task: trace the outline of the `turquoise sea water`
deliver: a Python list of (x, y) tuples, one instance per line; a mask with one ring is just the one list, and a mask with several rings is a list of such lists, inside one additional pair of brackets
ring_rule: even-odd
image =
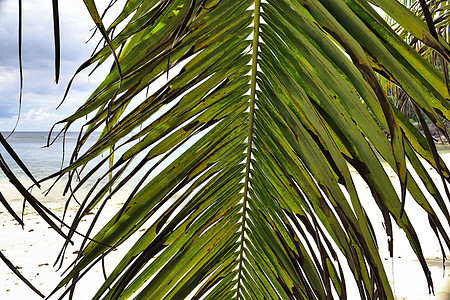
[[(60, 170), (62, 165), (67, 166), (78, 138), (78, 132), (71, 132), (67, 133), (64, 139), (60, 136), (51, 146), (47, 147), (48, 132), (16, 132), (6, 140), (25, 164), (36, 179), (40, 180)], [(135, 188), (138, 183), (143, 179), (143, 184), (147, 183), (166, 167), (189, 146), (200, 137), (194, 137), (192, 140), (186, 143), (160, 164), (153, 168), (151, 167), (162, 157), (157, 157), (146, 163), (145, 166), (136, 173), (121, 190), (121, 194), (125, 194)], [(13, 172), (23, 183), (27, 187), (32, 184), (19, 167), (8, 154), (4, 148), (0, 146), (0, 153), (7, 163)], [(108, 162), (106, 162), (91, 178), (82, 188), (86, 192), (101, 177), (107, 173), (108, 169)], [(88, 139), (82, 152), (95, 143), (100, 134), (96, 132)], [(83, 172), (85, 174), (110, 152), (106, 152), (89, 164)], [(128, 167), (128, 172), (135, 168), (144, 156), (142, 155), (134, 160)], [(5, 175), (0, 170), (0, 186), (8, 181)], [(118, 149), (115, 155), (115, 159), (119, 158), (124, 151), (125, 147)], [(107, 181), (107, 176), (102, 179), (103, 184)], [(10, 133), (2, 133), (5, 138)], [(51, 179), (50, 182), (45, 182), (48, 187), (51, 183)], [(60, 181), (67, 180), (64, 176)], [(151, 169), (150, 173), (146, 172)]]
[[(14, 132), (7, 140), (10, 145), (36, 178), (41, 179), (60, 169), (64, 156), (66, 165), (77, 142), (78, 132), (70, 132), (66, 134), (63, 147), (63, 138), (59, 137), (51, 146), (47, 147), (48, 132)], [(22, 172), (3, 147), (0, 147), (0, 153), (12, 170), (19, 178), (23, 176)], [(88, 144), (93, 144), (98, 136), (98, 133), (89, 139)], [(0, 180), (6, 179), (4, 174), (0, 172)], [(10, 133), (2, 132), (5, 138)]]

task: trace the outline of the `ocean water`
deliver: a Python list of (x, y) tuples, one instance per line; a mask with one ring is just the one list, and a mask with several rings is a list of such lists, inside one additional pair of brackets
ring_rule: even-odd
[[(60, 170), (62, 166), (66, 167), (69, 161), (76, 144), (79, 132), (67, 132), (64, 138), (60, 136), (47, 148), (48, 132), (14, 132), (7, 140), (10, 145), (25, 164), (29, 170), (38, 181)], [(145, 165), (121, 190), (122, 195), (129, 193), (136, 185), (139, 181), (144, 180), (144, 184), (148, 182), (166, 167), (178, 156), (200, 137), (196, 137), (186, 143), (160, 164), (148, 175), (147, 172), (161, 157), (154, 158)], [(4, 148), (0, 146), (0, 153), (16, 176), (22, 181), (25, 187), (29, 187), (33, 184), (9, 155)], [(81, 189), (86, 193), (100, 177), (107, 173), (108, 169), (108, 162), (106, 162), (91, 178)], [(84, 151), (94, 144), (101, 133), (94, 132), (83, 147)], [(82, 173), (86, 174), (92, 167), (110, 152), (106, 152), (93, 161), (89, 163), (87, 168)], [(0, 187), (5, 186), (8, 180), (0, 169)], [(128, 171), (134, 168), (143, 157), (143, 154), (132, 162), (128, 167)], [(125, 151), (125, 147), (117, 150), (114, 158), (118, 158)], [(47, 188), (55, 181), (51, 179), (43, 183)], [(65, 176), (59, 181), (60, 185), (64, 185)], [(101, 182), (105, 183), (107, 180), (107, 176)], [(5, 138), (9, 133), (2, 133)], [(57, 136), (53, 135), (50, 140)]]
[[(24, 221), (25, 225), (24, 230), (11, 216), (0, 203), (0, 249), (14, 265), (19, 266), (23, 275), (36, 287), (47, 296), (61, 279), (61, 274), (53, 264), (64, 244), (64, 239), (48, 226), (29, 204), (24, 204), (23, 198), (12, 185), (0, 169), (0, 190), (13, 209)], [(44, 132), (15, 132), (7, 141), (38, 181), (61, 169), (63, 157), (63, 139), (59, 137), (51, 147), (46, 147), (48, 134)], [(29, 190), (38, 200), (58, 217), (70, 225), (79, 208), (79, 204), (84, 200), (83, 196), (90, 190), (99, 175), (95, 175), (76, 195), (78, 203), (63, 193), (66, 181), (65, 177), (57, 183), (47, 195), (46, 190), (55, 183), (53, 179), (44, 182), (41, 189), (34, 187)], [(41, 299), (27, 287), (0, 261), (0, 283), (0, 299)], [(93, 231), (92, 236), (121, 209), (132, 189), (127, 187), (121, 190), (111, 199), (99, 218)], [(91, 299), (95, 290), (102, 284), (103, 276), (98, 276), (102, 270), (99, 265), (82, 281), (80, 290), (75, 299)], [(28, 188), (33, 184), (20, 169), (0, 144), (0, 153), (16, 176)], [(75, 242), (75, 246), (70, 246), (65, 254), (64, 269), (69, 266), (74, 259), (83, 239), (81, 236), (76, 235), (71, 239)], [(64, 142), (65, 154), (65, 165), (69, 160), (70, 156), (76, 144), (78, 133), (72, 132), (67, 134)], [(116, 261), (128, 250), (129, 246), (113, 253), (106, 263), (107, 270), (112, 270)], [(78, 228), (79, 232), (86, 233), (94, 215), (86, 215), (80, 223)], [(86, 142), (88, 146), (93, 144), (98, 137), (97, 133)], [(138, 180), (138, 176), (128, 185), (131, 186)], [(63, 231), (67, 232), (67, 228), (63, 227)], [(8, 133), (1, 133), (6, 137)], [(94, 208), (93, 213), (98, 212)], [(68, 207), (66, 212), (66, 203)]]
[[(67, 165), (69, 159), (76, 144), (78, 132), (67, 132), (65, 138), (58, 137), (53, 144), (47, 147), (47, 140), (50, 135), (46, 132), (14, 132), (7, 140), (10, 145), (35, 177), (39, 180), (59, 170), (63, 164)], [(23, 178), (24, 174), (2, 146), (0, 148), (0, 153), (16, 176)], [(89, 139), (87, 144), (92, 145), (98, 137), (98, 133)], [(0, 172), (0, 180), (6, 180), (5, 175)], [(7, 137), (9, 133), (2, 132), (3, 137)], [(54, 135), (50, 138), (54, 139), (57, 135)]]
[[(29, 170), (34, 177), (39, 181), (60, 170), (63, 165), (67, 166), (69, 160), (76, 143), (78, 137), (78, 133), (74, 132), (67, 133), (64, 139), (61, 137), (57, 138), (51, 146), (47, 147), (48, 132), (15, 132), (7, 138), (7, 141)], [(64, 206), (68, 198), (68, 194), (64, 195), (64, 191), (67, 181), (67, 176), (63, 177), (55, 184), (55, 179), (50, 179), (41, 183), (41, 189), (35, 187), (33, 183), (1, 145), (0, 146), (0, 153), (13, 173), (19, 180), (36, 198), (47, 206), (57, 209)], [(16, 212), (21, 212), (22, 208), (23, 198), (9, 181), (5, 174), (0, 169), (0, 190), (10, 204)], [(80, 197), (86, 195), (92, 184), (88, 184), (78, 192)], [(98, 137), (98, 133), (88, 140), (87, 144), (92, 145)], [(2, 131), (2, 134), (5, 138), (10, 134)], [(4, 208), (0, 204), (0, 212), (4, 212)], [(51, 186), (52, 188), (48, 194), (47, 192)]]

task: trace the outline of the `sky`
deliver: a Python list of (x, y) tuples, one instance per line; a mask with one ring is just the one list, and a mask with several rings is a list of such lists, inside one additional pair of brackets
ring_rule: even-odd
[[(87, 43), (94, 25), (82, 0), (66, 1), (59, 1), (61, 36), (61, 75), (59, 84), (55, 84), (54, 69), (54, 50), (52, 13), (51, 0), (36, 0), (32, 1), (23, 1), (23, 58), (24, 84), (21, 111), (17, 131), (49, 131), (53, 124), (72, 114), (88, 97), (105, 76), (110, 64), (105, 64), (104, 68), (96, 71), (93, 75), (88, 76), (89, 70), (82, 73), (77, 76), (64, 103), (60, 108), (56, 109), (62, 99), (67, 85), (77, 68), (89, 57), (96, 44), (97, 39)], [(18, 51), (18, 0), (0, 0), (0, 131), (10, 132), (14, 128), (18, 118), (19, 108), (19, 74)], [(96, 0), (97, 5), (106, 5), (111, 0)], [(82, 124), (77, 124), (70, 129), (77, 131)], [(97, 7), (101, 13), (102, 7)], [(117, 9), (121, 8), (119, 3)]]
[[(106, 68), (89, 77), (86, 71), (77, 76), (66, 100), (60, 108), (56, 109), (62, 99), (66, 86), (76, 70), (90, 55), (96, 44), (97, 39), (91, 42), (85, 43), (91, 35), (91, 29), (95, 26), (81, 0), (75, 1), (59, 1), (61, 36), (61, 75), (59, 84), (55, 84), (54, 65), (54, 49), (52, 11), (51, 0), (35, 0), (33, 1), (23, 1), (23, 59), (24, 83), (22, 105), (17, 131), (48, 131), (54, 123), (73, 113), (89, 96), (104, 76)], [(0, 39), (1, 43), (0, 52), (0, 131), (10, 132), (15, 126), (19, 110), (19, 74), (18, 51), (18, 13), (17, 0), (0, 0)], [(110, 1), (97, 1), (106, 3)]]

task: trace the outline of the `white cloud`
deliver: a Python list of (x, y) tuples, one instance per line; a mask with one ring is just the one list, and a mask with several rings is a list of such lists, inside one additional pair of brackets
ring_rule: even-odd
[[(48, 130), (53, 123), (74, 112), (98, 85), (105, 73), (87, 78), (88, 71), (78, 75), (72, 87), (66, 102), (56, 113), (55, 108), (61, 102), (64, 92), (69, 81), (76, 70), (90, 55), (96, 44), (95, 41), (85, 44), (91, 34), (90, 30), (94, 25), (82, 1), (60, 1), (59, 5), (61, 32), (61, 76), (59, 85), (54, 84), (54, 54), (52, 12), (51, 1), (44, 0), (24, 1), (23, 14), (23, 50), (24, 84), (22, 104), (22, 113), (17, 130)], [(18, 114), (19, 84), (17, 36), (18, 24), (17, 0), (0, 0), (0, 38), (2, 45), (0, 52), (0, 130), (10, 130), (14, 127), (16, 120), (13, 116)], [(109, 0), (100, 1), (108, 4)]]
[(65, 117), (61, 115), (56, 113), (52, 112), (50, 107), (39, 107), (41, 108), (32, 109), (23, 115), (23, 120), (29, 122), (33, 123), (36, 122), (46, 122), (51, 121), (55, 122)]
[[(55, 112), (54, 108), (47, 106), (41, 107), (33, 108), (26, 112), (22, 112), (20, 116), (19, 123), (16, 129), (18, 131), (48, 131), (54, 123), (64, 118), (64, 116), (56, 112)], [(17, 114), (8, 118), (0, 118), (0, 131), (11, 131), (14, 127), (16, 123), (17, 119)]]
[(17, 68), (9, 66), (0, 66), (0, 95), (3, 93), (10, 93), (17, 90), (19, 88), (19, 84), (18, 80), (19, 76), (19, 71)]

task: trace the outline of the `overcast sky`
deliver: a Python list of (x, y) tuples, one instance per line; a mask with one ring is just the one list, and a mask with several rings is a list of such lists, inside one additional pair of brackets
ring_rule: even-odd
[[(75, 111), (78, 106), (86, 99), (99, 83), (101, 73), (96, 76), (88, 77), (88, 72), (83, 73), (77, 77), (65, 102), (58, 110), (55, 109), (60, 102), (68, 82), (76, 70), (90, 55), (95, 46), (95, 42), (86, 43), (91, 34), (91, 29), (95, 27), (82, 1), (60, 1), (61, 51), (61, 75), (59, 84), (55, 84), (54, 69), (53, 26), (51, 0), (35, 0), (33, 1), (23, 1), (23, 54), (24, 82), (22, 110), (17, 131), (48, 131), (54, 123)], [(18, 51), (18, 13), (17, 0), (0, 0), (0, 131), (9, 131), (13, 129), (18, 116), (19, 82)]]
[[(77, 76), (66, 101), (59, 109), (55, 109), (62, 99), (66, 86), (76, 70), (90, 55), (95, 46), (97, 39), (86, 44), (91, 34), (91, 29), (95, 26), (88, 13), (82, 0), (59, 1), (60, 9), (61, 43), (61, 75), (59, 84), (54, 83), (54, 61), (52, 9), (50, 0), (35, 0), (31, 1), (23, 1), (23, 54), (24, 82), (22, 110), (17, 131), (48, 131), (53, 124), (74, 112), (87, 98), (105, 76), (110, 65), (105, 64), (104, 69), (96, 71), (92, 76), (88, 77), (89, 70)], [(0, 0), (0, 131), (11, 131), (15, 126), (19, 109), (18, 25), (18, 0)], [(111, 0), (96, 0), (100, 12)], [(116, 7), (116, 13), (121, 9), (120, 0)], [(115, 12), (111, 12), (109, 20), (110, 23)], [(74, 126), (71, 130), (78, 130), (79, 126)]]

